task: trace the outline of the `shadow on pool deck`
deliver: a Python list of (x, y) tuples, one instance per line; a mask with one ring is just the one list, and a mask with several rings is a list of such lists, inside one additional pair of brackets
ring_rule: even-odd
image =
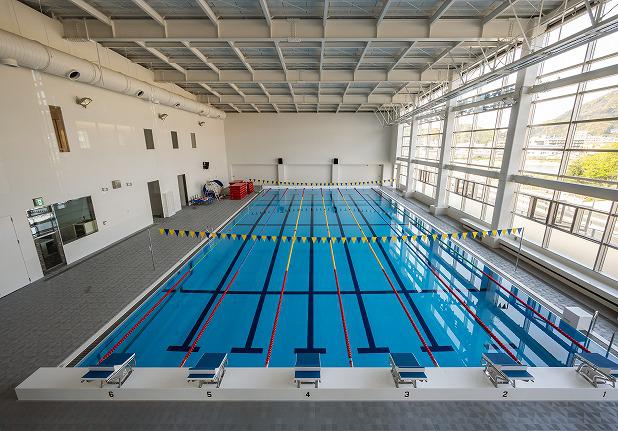
[(278, 430), (410, 430), (414, 429), (483, 430), (495, 429), (532, 430), (609, 430), (618, 428), (618, 403), (508, 403), (422, 402), (330, 403), (300, 402), (273, 403), (125, 402), (17, 402), (13, 388), (39, 367), (57, 365), (193, 247), (197, 241), (181, 238), (161, 238), (158, 233), (159, 227), (185, 227), (189, 229), (204, 229), (220, 224), (245, 202), (221, 201), (210, 206), (184, 209), (172, 218), (159, 220), (151, 229), (157, 269), (153, 271), (148, 250), (147, 232), (141, 232), (46, 280), (40, 280), (0, 300), (0, 430), (162, 430), (175, 429), (185, 431), (207, 428), (221, 430), (261, 429)]

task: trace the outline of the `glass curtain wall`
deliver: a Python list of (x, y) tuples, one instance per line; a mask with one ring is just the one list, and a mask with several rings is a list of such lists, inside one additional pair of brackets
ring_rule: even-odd
[[(531, 109), (526, 142), (520, 173), (523, 175), (591, 186), (595, 188), (618, 189), (618, 75), (609, 75), (569, 85), (559, 86), (559, 80), (615, 65), (618, 61), (618, 34), (614, 33), (561, 55), (548, 59), (542, 64), (536, 84), (554, 85), (551, 90), (535, 93)], [(526, 226), (526, 239), (589, 268), (618, 279), (618, 259), (617, 202), (588, 195), (573, 194), (554, 189), (519, 185), (513, 210), (513, 224)], [(584, 14), (551, 30), (544, 35), (547, 45), (590, 26), (589, 15)], [(606, 3), (604, 13), (615, 13), (617, 2)]]

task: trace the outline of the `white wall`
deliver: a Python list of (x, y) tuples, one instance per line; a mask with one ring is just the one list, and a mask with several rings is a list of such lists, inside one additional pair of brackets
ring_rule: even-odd
[[(181, 207), (176, 175), (186, 174), (189, 195), (197, 194), (206, 180), (214, 178), (228, 180), (228, 168), (225, 150), (223, 121), (204, 118), (184, 111), (158, 106), (146, 101), (30, 70), (0, 65), (0, 128), (2, 135), (0, 142), (0, 218), (12, 217), (23, 254), (24, 265), (30, 278), (34, 281), (43, 275), (26, 218), (26, 210), (33, 208), (33, 197), (43, 197), (47, 204), (91, 195), (99, 228), (98, 232), (65, 245), (64, 250), (69, 264), (153, 223), (146, 182), (158, 179), (163, 193), (170, 190), (173, 195), (172, 212)], [(58, 24), (39, 14), (25, 10), (21, 4), (10, 2), (24, 19), (19, 21), (19, 28), (48, 34), (49, 40), (58, 39)], [(47, 105), (61, 106), (71, 151), (59, 153)], [(10, 282), (0, 275), (0, 297), (29, 282)], [(125, 61), (126, 73), (131, 70), (142, 79), (152, 82), (151, 72)], [(143, 128), (153, 129), (156, 150), (146, 150)], [(101, 55), (123, 69), (117, 55), (99, 47)], [(70, 51), (83, 51), (86, 44), (63, 42), (58, 45)], [(79, 95), (94, 99), (86, 110), (74, 102)], [(180, 149), (172, 149), (170, 130), (178, 131)], [(0, 26), (13, 31), (6, 15), (0, 13)], [(113, 191), (110, 181), (118, 179), (122, 181), (122, 188)], [(196, 133), (197, 149), (191, 148), (190, 132)], [(170, 115), (164, 122), (158, 118), (159, 111)], [(210, 161), (210, 170), (202, 170), (202, 161)], [(12, 270), (0, 264), (0, 274)], [(200, 127), (197, 121), (206, 121), (205, 126)], [(0, 10), (4, 10), (5, 2), (0, 2)]]
[[(299, 114), (228, 114), (225, 123), (225, 135), (227, 151), (232, 177), (237, 178), (252, 178), (295, 181), (333, 181), (332, 158), (339, 157), (339, 181), (352, 181), (387, 179), (392, 173), (391, 146), (393, 137), (391, 128), (380, 126), (374, 114)], [(278, 177), (276, 161), (279, 156), (284, 159), (284, 178)]]

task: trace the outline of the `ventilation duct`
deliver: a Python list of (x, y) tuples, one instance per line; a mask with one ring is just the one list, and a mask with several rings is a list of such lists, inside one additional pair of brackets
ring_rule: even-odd
[(0, 64), (23, 67), (66, 78), (73, 81), (92, 85), (122, 94), (124, 94), (211, 118), (223, 119), (226, 115), (223, 111), (181, 96), (164, 89), (115, 71), (44, 45), (40, 43), (0, 29)]

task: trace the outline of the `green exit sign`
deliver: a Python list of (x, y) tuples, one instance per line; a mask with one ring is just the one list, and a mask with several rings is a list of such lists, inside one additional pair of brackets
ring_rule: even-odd
[(36, 197), (38, 198), (34, 198), (33, 201), (34, 206), (39, 207), (37, 206), (42, 206), (44, 205), (44, 201), (42, 197)]

